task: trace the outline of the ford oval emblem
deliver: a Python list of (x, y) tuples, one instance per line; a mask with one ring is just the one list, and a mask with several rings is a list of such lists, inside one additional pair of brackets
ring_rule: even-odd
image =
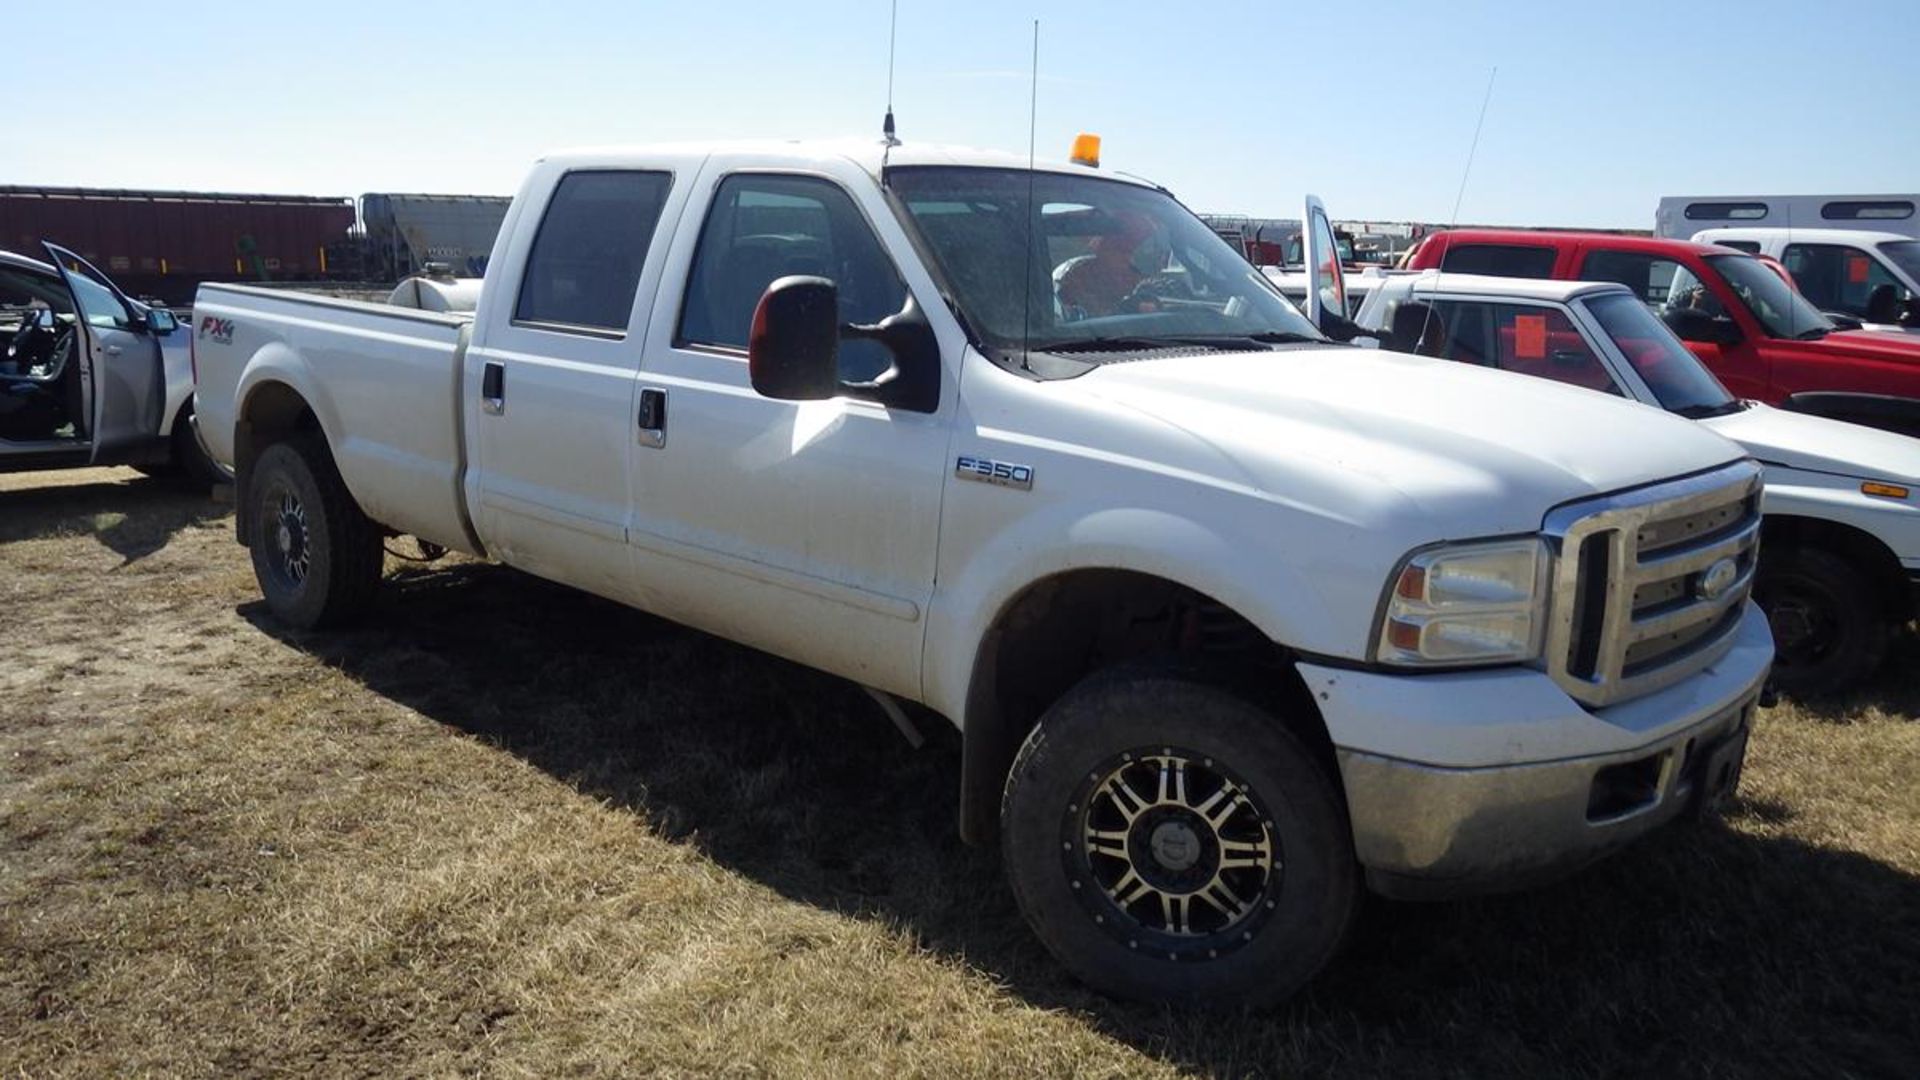
[(1732, 587), (1738, 577), (1738, 566), (1733, 558), (1727, 557), (1716, 561), (1701, 576), (1696, 586), (1696, 592), (1700, 599), (1710, 601), (1719, 599)]

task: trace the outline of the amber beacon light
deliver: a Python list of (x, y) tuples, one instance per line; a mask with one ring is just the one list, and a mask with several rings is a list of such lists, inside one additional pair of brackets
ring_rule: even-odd
[(1100, 165), (1101, 138), (1097, 135), (1088, 133), (1080, 133), (1074, 139), (1070, 156), (1071, 163), (1096, 168)]

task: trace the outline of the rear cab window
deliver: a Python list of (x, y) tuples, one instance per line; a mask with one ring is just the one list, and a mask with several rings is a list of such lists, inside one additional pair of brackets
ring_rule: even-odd
[(583, 170), (564, 174), (547, 204), (526, 262), (514, 311), (514, 324), (601, 337), (624, 337), (633, 310), (638, 283), (673, 179), (667, 171)]
[(1606, 249), (1587, 251), (1577, 275), (1577, 280), (1613, 282), (1625, 285), (1644, 303), (1658, 307), (1667, 304), (1682, 266), (1674, 260), (1642, 252)]
[(1466, 243), (1448, 246), (1440, 266), (1443, 271), (1531, 279), (1551, 279), (1557, 259), (1557, 249), (1550, 246), (1507, 244)]

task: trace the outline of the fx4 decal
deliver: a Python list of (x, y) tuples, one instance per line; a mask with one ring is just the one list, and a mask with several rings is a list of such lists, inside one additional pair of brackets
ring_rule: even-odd
[(955, 474), (958, 478), (1030, 491), (1033, 483), (1034, 470), (1030, 466), (996, 461), (961, 454), (956, 461)]
[(198, 337), (205, 339), (209, 339), (216, 343), (227, 344), (231, 343), (235, 327), (234, 320), (224, 319), (209, 315), (201, 319), (198, 328)]

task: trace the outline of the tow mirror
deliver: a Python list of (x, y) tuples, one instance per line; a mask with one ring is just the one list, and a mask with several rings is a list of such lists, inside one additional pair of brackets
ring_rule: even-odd
[(812, 276), (789, 276), (772, 281), (756, 306), (751, 326), (748, 351), (750, 380), (755, 392), (776, 400), (823, 400), (835, 397), (840, 389), (837, 358), (839, 331), (837, 286), (829, 279)]
[(1725, 315), (1714, 316), (1695, 308), (1671, 308), (1664, 313), (1663, 319), (1678, 337), (1687, 342), (1719, 344), (1732, 344), (1740, 341), (1740, 331), (1731, 318)]

